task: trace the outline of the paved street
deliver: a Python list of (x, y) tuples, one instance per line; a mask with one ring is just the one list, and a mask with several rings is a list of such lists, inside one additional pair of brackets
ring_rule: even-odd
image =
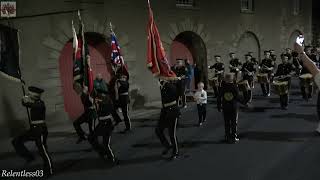
[[(242, 180), (320, 180), (320, 139), (313, 132), (317, 125), (316, 106), (316, 95), (314, 95), (313, 100), (308, 102), (302, 100), (297, 81), (292, 84), (291, 100), (288, 111), (281, 110), (278, 96), (273, 95), (267, 99), (261, 96), (260, 86), (256, 84), (253, 103), (249, 109), (242, 108), (239, 117), (239, 129), (240, 143), (233, 145), (223, 143), (224, 131), (224, 124), (222, 114), (217, 112), (215, 100), (210, 99), (208, 109), (207, 123), (200, 127), (195, 126), (198, 122), (195, 104), (190, 104), (184, 111), (180, 122), (181, 126), (177, 132), (181, 155), (179, 159), (172, 161), (161, 158), (160, 154), (162, 150), (161, 146), (154, 133), (154, 129), (158, 116), (154, 108), (152, 114), (138, 117), (133, 120), (133, 132), (125, 135), (118, 133), (124, 126), (117, 128), (112, 138), (112, 147), (116, 155), (120, 160), (120, 166), (112, 167), (107, 163), (99, 159), (98, 155), (92, 150), (87, 142), (78, 145), (74, 143), (77, 139), (71, 127), (65, 127), (49, 134), (49, 149), (52, 155), (55, 171), (55, 175), (49, 179), (105, 179), (114, 180), (137, 179), (167, 180), (180, 179), (188, 180), (195, 179)], [(0, 169), (25, 169), (23, 160), (17, 157), (13, 151), (0, 153)], [(37, 160), (30, 164), (29, 170), (41, 168), (41, 161), (37, 155)]]

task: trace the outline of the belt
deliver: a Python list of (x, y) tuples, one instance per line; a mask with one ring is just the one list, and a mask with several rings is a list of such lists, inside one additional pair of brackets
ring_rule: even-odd
[(35, 121), (31, 121), (31, 124), (35, 125), (40, 124), (44, 124), (46, 122), (43, 120), (39, 120)]
[(92, 106), (87, 109), (89, 109), (94, 110), (95, 108), (96, 107)]
[(101, 121), (111, 119), (113, 117), (110, 115), (107, 116), (99, 117), (99, 120), (103, 120)]
[(127, 92), (126, 93), (122, 93), (119, 95), (129, 95), (129, 93)]
[(175, 105), (176, 105), (176, 101), (172, 101), (174, 102), (166, 103), (162, 106), (166, 107), (169, 107)]

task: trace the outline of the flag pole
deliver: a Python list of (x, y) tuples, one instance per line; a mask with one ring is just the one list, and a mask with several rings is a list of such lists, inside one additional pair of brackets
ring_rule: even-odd
[[(25, 86), (25, 82), (23, 81), (20, 67), (20, 62), (21, 58), (20, 53), (20, 41), (19, 30), (17, 30), (17, 36), (18, 50), (19, 48), (18, 53), (18, 63), (19, 61), (18, 69), (18, 73), (20, 77), (20, 81), (23, 95), (24, 96), (26, 95)], [(10, 15), (6, 8), (5, 10), (7, 15), (7, 20), (10, 31), (10, 35), (11, 39), (13, 39), (12, 36), (13, 24), (11, 24), (9, 19), (10, 17)], [(31, 128), (31, 122), (30, 113), (28, 109), (28, 107), (26, 107), (27, 114), (30, 128)]]

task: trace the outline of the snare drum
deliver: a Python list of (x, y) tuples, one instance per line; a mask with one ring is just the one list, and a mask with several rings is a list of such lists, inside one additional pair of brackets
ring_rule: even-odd
[(289, 94), (288, 93), (288, 81), (274, 81), (273, 84), (276, 94), (281, 95)]
[(239, 82), (238, 85), (239, 90), (244, 92), (250, 90), (250, 88), (249, 84), (247, 80), (243, 80)]
[(303, 87), (307, 87), (313, 84), (312, 79), (312, 75), (308, 73), (306, 74), (300, 75), (299, 77), (300, 81), (300, 85)]
[(260, 84), (269, 83), (268, 74), (266, 73), (261, 73), (257, 74), (257, 77), (258, 81)]

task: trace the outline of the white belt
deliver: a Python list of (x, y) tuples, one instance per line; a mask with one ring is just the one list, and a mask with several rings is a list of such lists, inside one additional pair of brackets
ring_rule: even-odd
[(31, 124), (35, 124), (33, 125), (45, 123), (45, 121), (43, 120), (38, 120), (36, 121), (31, 121)]
[(168, 103), (164, 104), (164, 107), (168, 107), (176, 104), (176, 101), (175, 101)]
[(113, 117), (110, 115), (107, 116), (99, 117), (99, 120), (104, 120), (111, 119)]
[(119, 95), (129, 95), (129, 93), (127, 92), (126, 93), (122, 93)]

